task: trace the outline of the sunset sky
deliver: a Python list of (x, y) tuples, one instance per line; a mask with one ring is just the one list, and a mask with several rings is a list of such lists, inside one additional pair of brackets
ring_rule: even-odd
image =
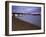
[(38, 13), (38, 15), (41, 11), (41, 7), (36, 7), (32, 6), (34, 7), (30, 6), (12, 6), (12, 12), (15, 13), (15, 12), (20, 13)]

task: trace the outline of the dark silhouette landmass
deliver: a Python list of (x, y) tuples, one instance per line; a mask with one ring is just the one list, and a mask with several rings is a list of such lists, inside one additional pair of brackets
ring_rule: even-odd
[(42, 29), (38, 27), (33, 25), (32, 23), (29, 23), (21, 20), (15, 17), (15, 15), (13, 13), (12, 20), (12, 31), (23, 30), (35, 30)]

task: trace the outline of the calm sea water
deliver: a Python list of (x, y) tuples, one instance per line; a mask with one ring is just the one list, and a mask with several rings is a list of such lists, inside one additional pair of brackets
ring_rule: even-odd
[(31, 23), (35, 25), (40, 27), (41, 25), (41, 16), (39, 15), (26, 15), (22, 16), (17, 16), (15, 17), (26, 22)]

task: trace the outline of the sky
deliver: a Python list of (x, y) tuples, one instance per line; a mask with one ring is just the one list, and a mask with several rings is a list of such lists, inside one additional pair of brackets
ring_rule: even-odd
[(41, 11), (41, 7), (36, 7), (32, 6), (34, 7), (30, 6), (12, 6), (12, 12), (15, 13), (40, 13)]

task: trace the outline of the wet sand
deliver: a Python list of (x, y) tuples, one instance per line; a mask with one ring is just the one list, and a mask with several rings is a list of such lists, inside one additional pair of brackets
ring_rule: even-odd
[(12, 29), (13, 31), (22, 30), (35, 30), (42, 29), (38, 27), (33, 25), (33, 24), (20, 20), (19, 19), (14, 16), (16, 15), (13, 15), (12, 18)]

